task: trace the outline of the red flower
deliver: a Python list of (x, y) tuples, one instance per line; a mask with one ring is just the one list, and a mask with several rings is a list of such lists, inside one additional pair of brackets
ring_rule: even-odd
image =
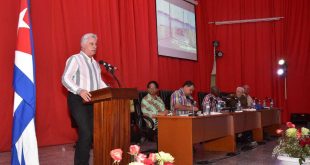
[(173, 165), (173, 163), (167, 162), (165, 162), (164, 165)]
[(146, 159), (145, 158), (143, 162), (144, 164), (145, 165), (154, 165), (154, 163), (151, 159), (147, 158)]
[(286, 123), (287, 127), (291, 128), (295, 128), (295, 124), (291, 123), (292, 122), (288, 122)]
[(140, 150), (140, 147), (137, 145), (131, 145), (129, 149), (130, 150), (129, 154), (131, 155), (135, 155), (139, 154)]
[(149, 159), (153, 162), (157, 161), (156, 160), (156, 154), (152, 153), (150, 153), (148, 159)]
[(299, 142), (299, 143), (301, 147), (305, 147), (306, 145), (310, 145), (310, 138), (304, 138), (306, 139), (301, 139)]
[(297, 132), (296, 137), (297, 135), (297, 139), (299, 139), (303, 136), (302, 135), (301, 129), (298, 129)]
[(278, 134), (282, 134), (283, 132), (283, 130), (281, 129), (277, 129), (276, 132)]
[(113, 161), (121, 161), (122, 159), (122, 155), (123, 151), (120, 149), (115, 149), (111, 151), (110, 153), (111, 157), (115, 160)]

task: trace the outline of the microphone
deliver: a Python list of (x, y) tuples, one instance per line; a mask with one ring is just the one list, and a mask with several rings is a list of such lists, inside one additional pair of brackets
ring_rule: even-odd
[(101, 61), (100, 59), (99, 64), (103, 65), (106, 69), (108, 71), (112, 73), (114, 73), (114, 71), (118, 69), (118, 68), (114, 66), (109, 63), (102, 60)]
[(110, 73), (117, 82), (119, 89), (121, 86), (121, 85), (117, 77), (115, 76), (114, 71), (118, 69), (118, 68), (110, 64), (109, 63), (102, 60), (101, 61), (100, 59), (99, 64), (104, 66), (106, 70)]
[(189, 97), (187, 97), (190, 101), (193, 106), (196, 106), (197, 102), (191, 98)]

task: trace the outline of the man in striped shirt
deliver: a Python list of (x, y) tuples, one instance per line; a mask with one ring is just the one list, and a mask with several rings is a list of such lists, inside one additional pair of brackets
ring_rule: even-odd
[(83, 35), (81, 39), (81, 49), (80, 53), (73, 55), (68, 58), (64, 72), (62, 76), (62, 84), (67, 88), (68, 92), (67, 101), (70, 111), (71, 116), (72, 116), (76, 123), (78, 128), (78, 135), (79, 137), (76, 146), (74, 161), (74, 165), (84, 165), (89, 164), (89, 153), (91, 148), (93, 131), (93, 106), (90, 104), (83, 104), (83, 100), (87, 102), (91, 101), (91, 96), (92, 95), (88, 92), (107, 87), (107, 86), (103, 81), (101, 77), (101, 70), (99, 65), (93, 57), (96, 53), (97, 45), (97, 36), (92, 33), (88, 33)]
[(161, 98), (157, 96), (159, 86), (157, 82), (155, 81), (150, 81), (147, 85), (148, 93), (142, 100), (141, 105), (141, 109), (143, 113), (143, 115), (145, 115), (152, 119), (154, 123), (154, 130), (157, 129), (157, 121), (156, 116), (159, 115), (166, 115), (167, 113), (166, 108), (165, 110), (165, 105)]
[(190, 81), (186, 81), (183, 86), (183, 87), (178, 90), (175, 91), (171, 96), (171, 111), (176, 115), (188, 115), (190, 111), (191, 112), (194, 111), (198, 111), (198, 109), (195, 104), (196, 104), (191, 95), (193, 93), (194, 89), (194, 83)]
[(211, 87), (211, 92), (207, 95), (205, 96), (203, 100), (202, 107), (206, 107), (206, 106), (208, 102), (211, 110), (211, 112), (216, 112), (216, 104), (221, 101), (223, 100), (218, 96), (220, 96), (220, 92), (219, 88), (215, 87), (217, 86), (212, 86), (214, 87)]

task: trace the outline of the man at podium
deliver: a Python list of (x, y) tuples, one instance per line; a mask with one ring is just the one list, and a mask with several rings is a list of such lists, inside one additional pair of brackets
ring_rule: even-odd
[(91, 94), (88, 92), (107, 87), (106, 83), (102, 81), (101, 74), (101, 70), (99, 65), (93, 57), (96, 53), (97, 45), (97, 36), (92, 33), (87, 33), (82, 36), (80, 44), (81, 44), (81, 51), (77, 54), (71, 56), (67, 59), (65, 68), (64, 72), (62, 76), (62, 83), (68, 91), (67, 101), (70, 113), (77, 125), (78, 129), (78, 141), (77, 141), (74, 159), (74, 165), (82, 165), (89, 164), (89, 153), (91, 148), (93, 132), (93, 104), (83, 104), (83, 100), (87, 102), (91, 101)]

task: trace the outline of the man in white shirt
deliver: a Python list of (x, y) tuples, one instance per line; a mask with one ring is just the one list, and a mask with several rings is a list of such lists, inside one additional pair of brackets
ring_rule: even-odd
[(93, 133), (93, 108), (92, 104), (84, 104), (83, 100), (87, 102), (91, 101), (91, 94), (88, 92), (107, 87), (106, 83), (104, 83), (101, 77), (101, 70), (99, 65), (93, 57), (96, 53), (97, 45), (97, 36), (92, 33), (87, 33), (82, 36), (81, 41), (81, 49), (80, 53), (73, 55), (68, 58), (64, 72), (62, 76), (62, 84), (67, 88), (68, 92), (67, 101), (70, 111), (70, 113), (77, 125), (78, 129), (78, 141), (76, 145), (75, 155), (74, 160), (74, 165), (84, 165), (89, 164), (89, 153), (91, 148)]

